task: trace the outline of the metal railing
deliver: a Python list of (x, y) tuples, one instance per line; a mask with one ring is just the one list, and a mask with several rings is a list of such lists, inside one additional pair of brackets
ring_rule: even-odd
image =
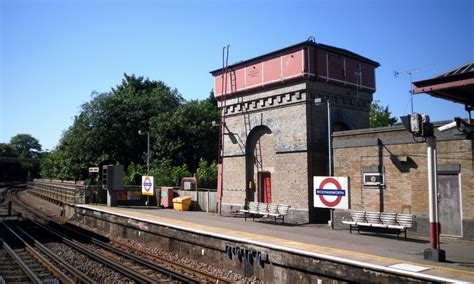
[(50, 180), (40, 180), (36, 179), (32, 182), (28, 182), (27, 187), (29, 191), (37, 195), (40, 195), (45, 197), (62, 203), (83, 204), (85, 203), (86, 190), (83, 182), (66, 181)]

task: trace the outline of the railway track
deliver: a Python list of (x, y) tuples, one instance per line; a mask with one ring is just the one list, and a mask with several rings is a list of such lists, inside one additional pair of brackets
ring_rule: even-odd
[(26, 283), (30, 282), (35, 283), (41, 283), (41, 281), (35, 273), (31, 269), (22, 259), (4, 240), (1, 240), (0, 245), (1, 245), (0, 256), (0, 269), (1, 273), (0, 278), (0, 283)]
[(80, 235), (84, 238), (90, 238), (93, 245), (104, 250), (111, 251), (121, 256), (143, 264), (143, 265), (152, 269), (157, 269), (162, 273), (169, 275), (170, 278), (180, 278), (183, 274), (190, 279), (184, 279), (187, 283), (192, 282), (228, 283), (229, 281), (225, 279), (217, 277), (209, 273), (191, 268), (181, 264), (172, 262), (165, 258), (143, 251), (137, 251), (136, 248), (124, 243), (111, 241), (107, 242), (102, 241), (91, 236), (89, 232), (68, 224), (67, 224), (61, 228), (69, 229), (69, 234), (76, 235), (76, 236)]
[(1, 258), (1, 265), (2, 276), (7, 283), (24, 283), (28, 282), (35, 283), (73, 283), (69, 279), (58, 267), (56, 262), (57, 260), (54, 255), (48, 255), (39, 249), (30, 245), (21, 237), (17, 234), (9, 224), (2, 222), (0, 226), (1, 230), (0, 234), (2, 238), (1, 243), (4, 252)]
[[(145, 252), (137, 251), (137, 249), (122, 243), (112, 242), (105, 238), (79, 228), (69, 225), (59, 224), (45, 218), (45, 216), (38, 216), (38, 212), (34, 212), (10, 194), (6, 197), (28, 211), (31, 221), (20, 223), (15, 230), (24, 237), (28, 237), (30, 243), (40, 246), (53, 240), (61, 244), (61, 246), (67, 246), (97, 263), (99, 263), (107, 268), (123, 275), (125, 281), (131, 282), (148, 283), (228, 283), (228, 280), (214, 276), (208, 273), (194, 269)], [(87, 280), (82, 280), (78, 282), (93, 282), (97, 280), (92, 277)], [(42, 236), (42, 239), (36, 239), (32, 236)], [(65, 273), (71, 277), (72, 273)], [(79, 276), (72, 276), (77, 280)], [(41, 221), (32, 220), (39, 218)]]

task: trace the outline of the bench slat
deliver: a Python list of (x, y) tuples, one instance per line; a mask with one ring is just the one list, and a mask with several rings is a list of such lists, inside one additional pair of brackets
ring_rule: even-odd
[(278, 204), (270, 204), (268, 207), (268, 211), (269, 215), (275, 215), (275, 214), (279, 215), (278, 208)]
[(366, 212), (365, 217), (367, 223), (374, 224), (380, 224), (380, 213), (376, 212)]

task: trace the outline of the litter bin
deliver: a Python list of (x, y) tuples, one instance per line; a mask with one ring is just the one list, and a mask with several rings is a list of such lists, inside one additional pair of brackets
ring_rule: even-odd
[(188, 211), (190, 207), (192, 201), (192, 197), (190, 196), (185, 196), (183, 197), (178, 197), (173, 199), (173, 207), (175, 210), (182, 211)]

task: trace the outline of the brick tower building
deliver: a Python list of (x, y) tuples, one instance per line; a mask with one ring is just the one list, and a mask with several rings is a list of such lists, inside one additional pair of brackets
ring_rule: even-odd
[(361, 129), (369, 127), (369, 108), (375, 88), (375, 70), (380, 64), (347, 50), (313, 42), (307, 41), (210, 72), (214, 77), (214, 93), (221, 111), (221, 162), (219, 168), (218, 195), (219, 210), (223, 214), (237, 210), (250, 201), (287, 204), (292, 206), (286, 220), (293, 222), (325, 222), (329, 219), (328, 209), (313, 209), (313, 176), (328, 175), (328, 147), (327, 104), (315, 104), (315, 98), (321, 98), (323, 102), (330, 101), (330, 115), (332, 131)]

